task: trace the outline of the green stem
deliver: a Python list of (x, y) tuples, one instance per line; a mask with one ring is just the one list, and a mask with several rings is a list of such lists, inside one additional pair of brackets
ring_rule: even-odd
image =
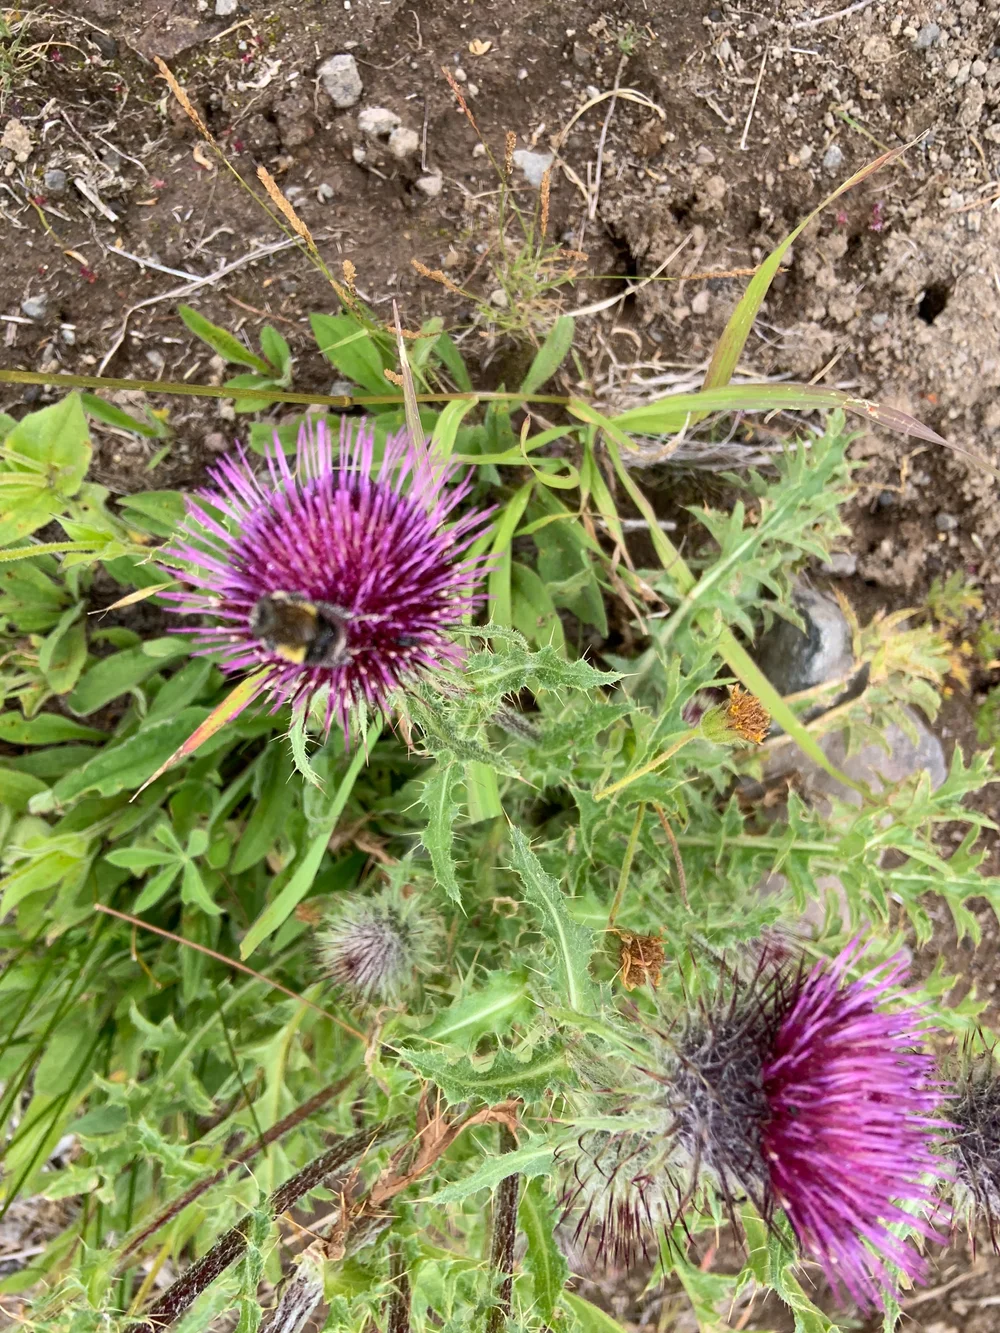
[(616, 782), (594, 793), (592, 798), (596, 801), (604, 800), (655, 770), (681, 750), (686, 745), (701, 736), (700, 728), (693, 728), (667, 749), (638, 769), (626, 775)]
[(617, 891), (608, 916), (608, 929), (612, 928), (621, 905), (627, 885), (646, 809), (646, 802), (640, 802), (637, 808), (636, 816), (627, 846), (625, 856), (620, 873)]

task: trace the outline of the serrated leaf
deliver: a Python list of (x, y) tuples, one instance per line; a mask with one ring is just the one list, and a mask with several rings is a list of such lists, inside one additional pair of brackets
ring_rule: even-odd
[(521, 830), (513, 826), (511, 830), (512, 866), (524, 886), (526, 900), (534, 906), (541, 920), (543, 932), (555, 947), (556, 961), (552, 982), (570, 1009), (583, 1013), (595, 1013), (597, 1008), (597, 988), (590, 975), (589, 966), (593, 948), (593, 932), (572, 920), (568, 913), (562, 891), (556, 880), (545, 872)]
[(444, 1187), (422, 1201), (440, 1205), (454, 1203), (480, 1190), (494, 1188), (503, 1180), (515, 1173), (530, 1177), (552, 1173), (555, 1159), (555, 1150), (549, 1140), (537, 1138), (508, 1153), (487, 1159), (477, 1170), (460, 1180)]
[(569, 1265), (554, 1240), (555, 1215), (541, 1178), (535, 1177), (527, 1182), (520, 1201), (518, 1212), (519, 1226), (527, 1241), (524, 1264), (532, 1280), (533, 1299), (532, 1314), (543, 1326), (549, 1323), (569, 1276)]
[(461, 770), (449, 751), (444, 751), (438, 757), (437, 765), (423, 786), (422, 801), (428, 812), (427, 824), (421, 832), (421, 840), (430, 856), (437, 881), (454, 902), (461, 904), (461, 890), (457, 879), (452, 853), (454, 841), (454, 826), (460, 811), (460, 806), (455, 793), (461, 778)]
[(507, 1049), (498, 1050), (489, 1066), (484, 1068), (473, 1065), (466, 1056), (451, 1064), (442, 1056), (428, 1052), (400, 1048), (400, 1056), (424, 1077), (434, 1082), (452, 1103), (477, 1098), (490, 1102), (514, 1096), (530, 1101), (540, 1098), (548, 1088), (560, 1084), (568, 1073), (565, 1055), (560, 1047), (549, 1045), (536, 1049), (526, 1061)]
[(526, 981), (523, 976), (495, 973), (486, 986), (460, 998), (440, 1013), (432, 1024), (420, 1033), (421, 1038), (441, 1044), (449, 1043), (460, 1046), (468, 1047), (485, 1033), (500, 1034), (506, 1032), (518, 1017), (531, 1011)]

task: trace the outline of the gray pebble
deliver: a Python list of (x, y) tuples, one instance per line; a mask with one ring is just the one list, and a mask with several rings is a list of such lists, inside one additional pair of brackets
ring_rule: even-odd
[(889, 318), (888, 313), (880, 312), (871, 317), (871, 323), (873, 328), (880, 329), (884, 327), (887, 323)]
[(389, 136), (388, 144), (389, 152), (398, 159), (402, 160), (417, 153), (420, 146), (420, 138), (416, 131), (398, 125)]
[(959, 527), (959, 521), (955, 516), (945, 511), (939, 511), (935, 518), (935, 524), (938, 531), (944, 533), (953, 531)]
[(333, 200), (335, 196), (335, 192), (332, 186), (328, 182), (323, 182), (318, 185), (316, 192), (318, 201), (322, 203), (327, 203)]
[(228, 17), (235, 13), (238, 7), (238, 0), (216, 0), (214, 13), (218, 17)]
[(820, 568), (824, 574), (836, 577), (852, 577), (857, 571), (858, 557), (852, 552), (833, 552), (830, 557), (829, 561), (823, 563)]
[(350, 54), (338, 54), (330, 57), (319, 66), (317, 73), (325, 92), (331, 99), (335, 107), (342, 109), (356, 105), (362, 95), (363, 85), (354, 56)]
[(918, 48), (925, 49), (937, 44), (941, 34), (941, 30), (939, 25), (935, 23), (927, 23), (919, 31), (915, 40), (915, 44)]
[(56, 197), (63, 195), (66, 191), (68, 178), (66, 172), (57, 168), (50, 168), (43, 174), (43, 183), (46, 193), (51, 196)]
[(534, 152), (529, 150), (519, 149), (513, 153), (513, 162), (520, 169), (528, 183), (536, 188), (540, 187), (545, 173), (551, 166), (554, 160), (554, 155), (549, 152)]
[(416, 188), (422, 192), (427, 198), (436, 198), (441, 194), (443, 185), (443, 180), (440, 173), (430, 173), (419, 178), (416, 182)]
[(370, 106), (363, 109), (358, 115), (357, 121), (359, 129), (363, 134), (377, 138), (387, 137), (401, 124), (400, 117), (394, 112), (384, 107)]
[(843, 161), (843, 154), (842, 150), (838, 144), (834, 143), (829, 146), (824, 155), (822, 162), (823, 168), (831, 171), (839, 169)]
[(41, 296), (28, 298), (21, 302), (21, 307), (22, 313), (28, 318), (34, 320), (39, 320), (44, 318), (47, 307), (47, 298), (43, 295)]

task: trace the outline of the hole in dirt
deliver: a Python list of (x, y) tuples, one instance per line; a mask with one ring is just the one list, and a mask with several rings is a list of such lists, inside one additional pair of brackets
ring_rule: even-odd
[(947, 306), (951, 288), (942, 283), (934, 283), (927, 287), (917, 307), (917, 314), (926, 324), (931, 325)]

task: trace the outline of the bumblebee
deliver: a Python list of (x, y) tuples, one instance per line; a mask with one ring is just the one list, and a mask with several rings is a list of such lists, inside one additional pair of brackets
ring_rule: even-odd
[(347, 642), (347, 625), (351, 617), (349, 613), (331, 603), (312, 600), (301, 593), (275, 591), (259, 598), (250, 614), (250, 630), (272, 653), (284, 661), (303, 666), (337, 667), (345, 664), (351, 657)]

